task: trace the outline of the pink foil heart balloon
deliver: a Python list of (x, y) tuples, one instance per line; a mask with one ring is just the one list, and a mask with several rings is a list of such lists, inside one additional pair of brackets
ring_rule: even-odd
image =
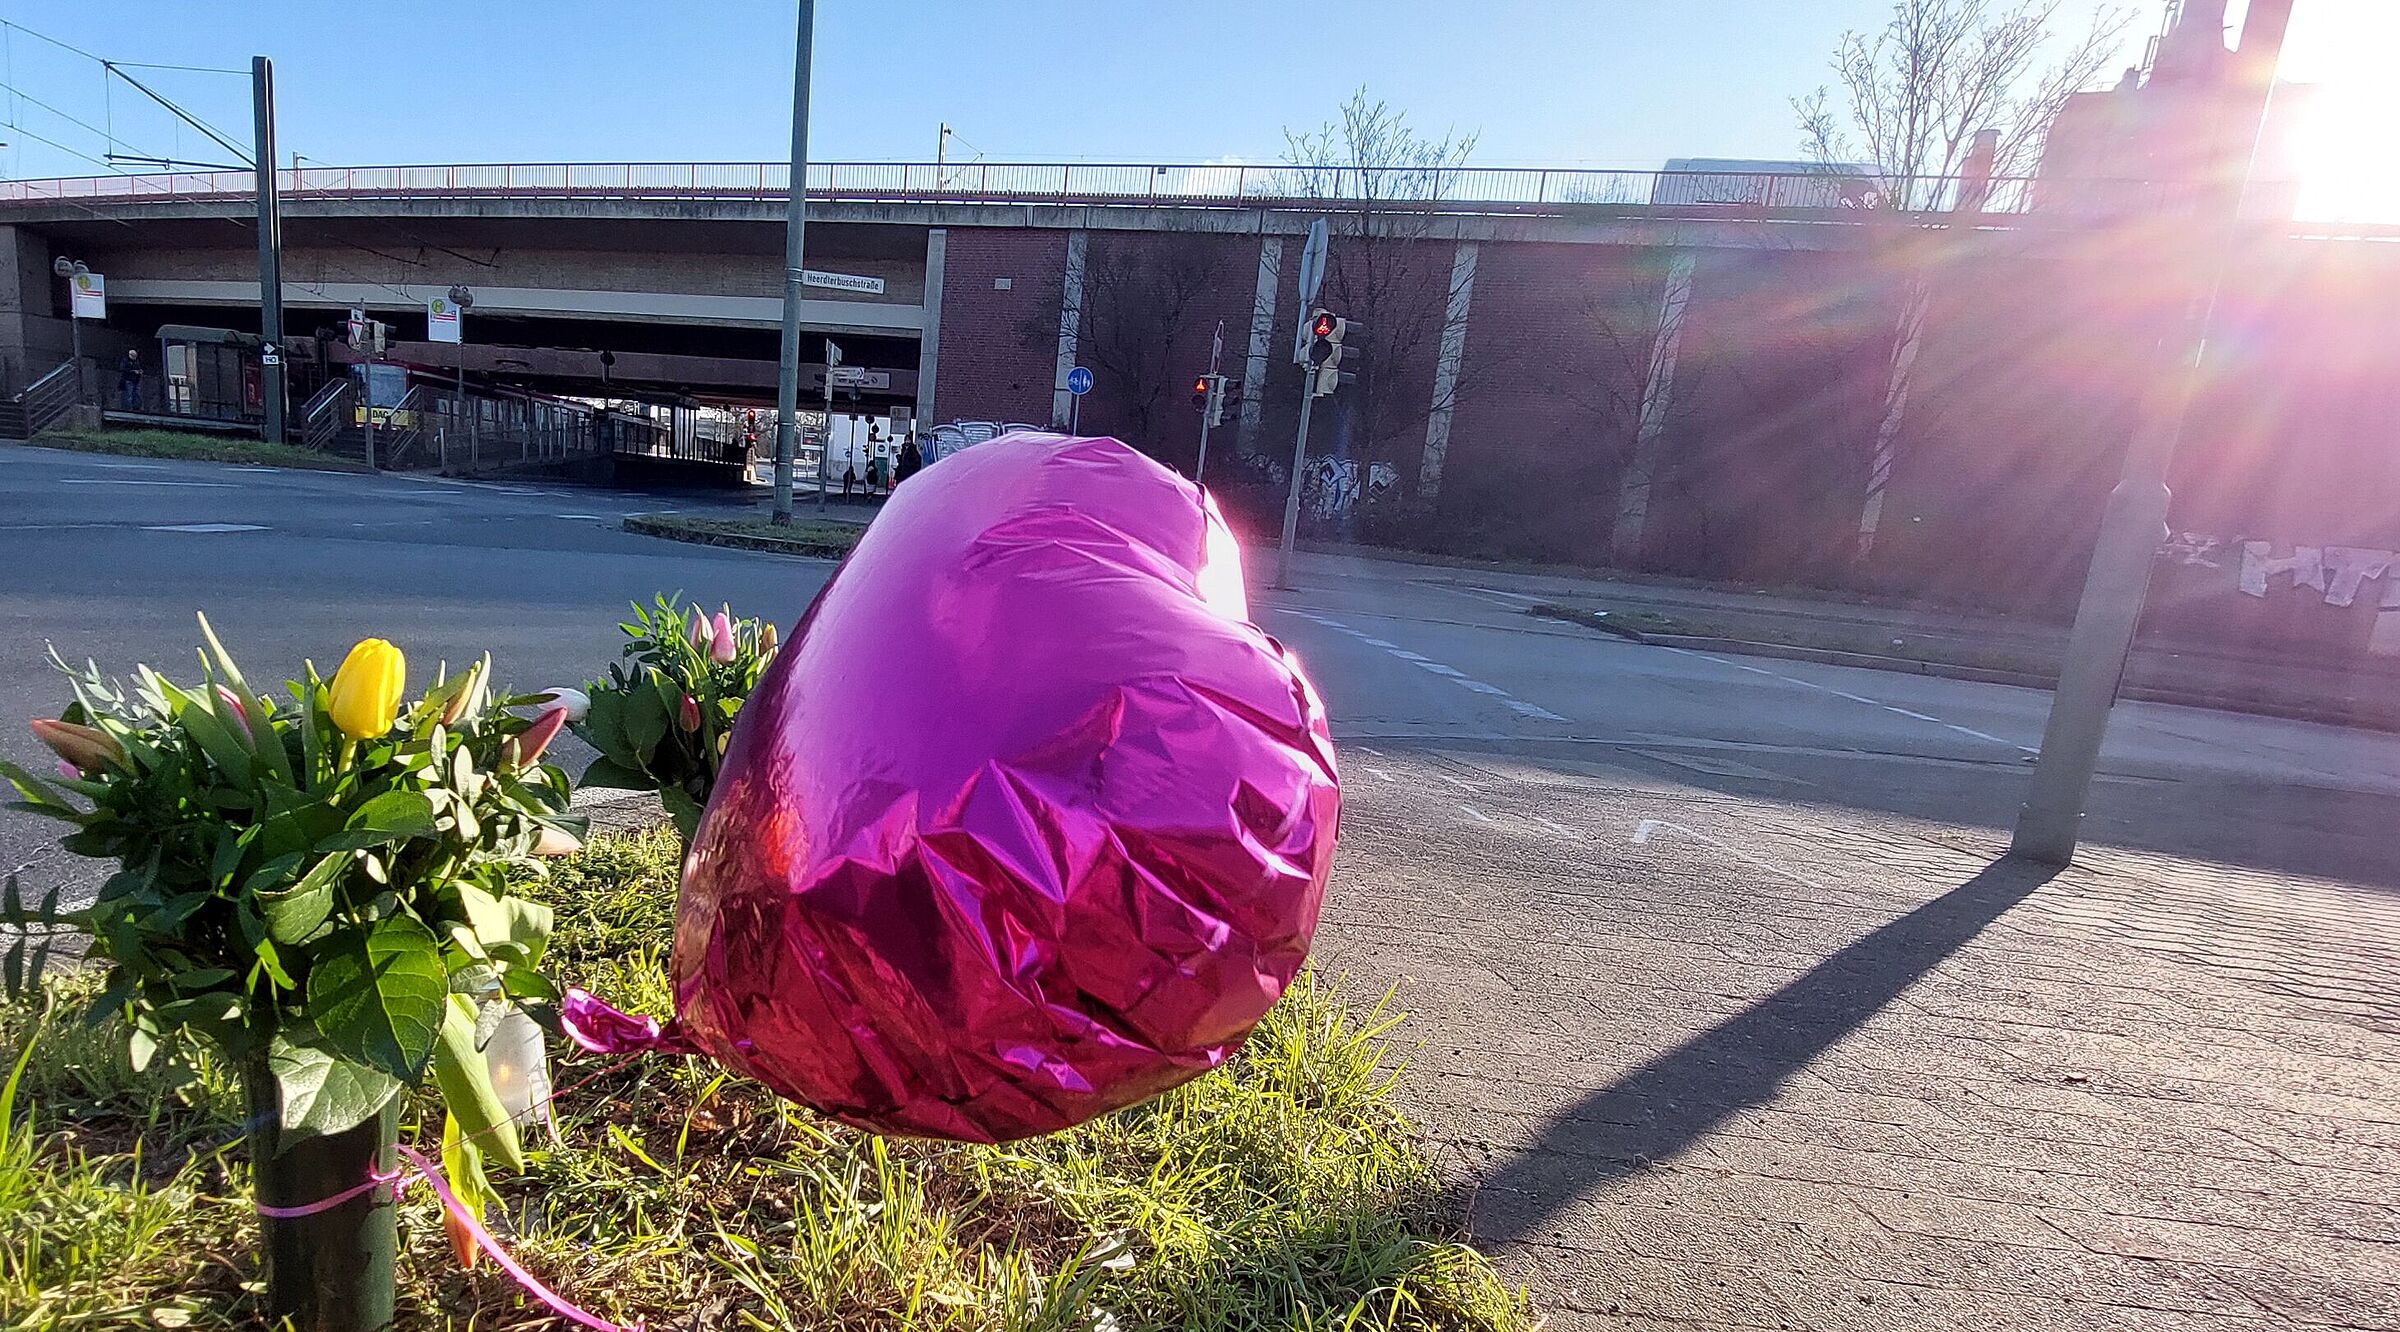
[(1340, 806), (1335, 761), (1322, 706), (1292, 657), (1249, 621), (1235, 543), (1202, 490), (1115, 440), (1020, 433), (952, 455), (904, 484), (815, 602), (745, 708), (685, 868), (673, 961), (681, 1039), (793, 1099), (870, 1130), (989, 1142), (1049, 1132), (1157, 1094), (1222, 1062), (1279, 996), (1307, 955), (1332, 857)]

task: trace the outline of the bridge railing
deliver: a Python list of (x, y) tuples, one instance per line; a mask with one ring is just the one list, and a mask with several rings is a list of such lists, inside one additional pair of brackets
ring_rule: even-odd
[[(1949, 211), (1960, 195), (1959, 177), (1879, 178), (1826, 169), (1777, 173), (1478, 167), (1435, 170), (1324, 168), (1261, 164), (968, 163), (833, 162), (810, 164), (807, 188), (812, 197), (872, 201), (1047, 202), (1200, 206), (1294, 203), (1336, 208), (1369, 204), (1505, 212), (1565, 212), (1582, 206), (1739, 207), (1774, 210)], [(624, 163), (313, 166), (278, 171), (278, 186), (288, 198), (448, 198), (476, 196), (742, 200), (781, 197), (787, 189), (788, 163)], [(0, 181), (0, 207), (67, 201), (78, 203), (248, 199), (255, 185), (249, 171), (199, 171)], [(2030, 179), (1992, 180), (1979, 212), (2020, 213), (2033, 203)]]

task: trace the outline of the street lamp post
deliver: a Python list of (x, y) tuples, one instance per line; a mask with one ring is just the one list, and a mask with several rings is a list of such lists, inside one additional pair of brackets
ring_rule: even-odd
[(2109, 497), (2051, 706), (2030, 790), (2013, 830), (2010, 856), (2060, 867), (2070, 863), (2079, 842), (2083, 810), (2113, 704), (2128, 660), (2169, 509), (2168, 471), (2203, 371), (2214, 306), (2239, 224), (2239, 214), (2293, 0), (2251, 0), (2238, 59), (2246, 74), (2238, 169), (2224, 192), (2209, 201), (2214, 207), (2196, 247), (2185, 253), (2194, 277), (2187, 317), (2161, 339), (2161, 351), (2172, 352), (2146, 390), (2118, 484)]
[(787, 228), (779, 366), (776, 453), (772, 523), (787, 526), (793, 521), (792, 493), (797, 431), (796, 419), (799, 371), (800, 306), (804, 282), (805, 188), (808, 120), (813, 43), (814, 0), (799, 0), (798, 7), (790, 174), (787, 195)]

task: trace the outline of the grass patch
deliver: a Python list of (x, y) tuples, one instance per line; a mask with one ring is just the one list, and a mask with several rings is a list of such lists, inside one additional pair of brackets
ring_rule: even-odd
[(44, 434), (35, 442), (38, 446), (137, 457), (289, 467), (320, 470), (361, 472), (367, 470), (361, 462), (295, 446), (270, 444), (261, 440), (158, 429), (133, 429), (129, 430), (59, 431)]
[[(664, 1328), (950, 1329), (999, 1332), (1134, 1332), (1138, 1329), (1532, 1329), (1536, 1315), (1458, 1235), (1434, 1175), (1393, 1104), (1388, 1011), (1350, 1005), (1329, 982), (1304, 976), (1233, 1062), (1154, 1102), (1051, 1137), (994, 1148), (879, 1138), (838, 1126), (701, 1061), (651, 1057), (615, 1064), (581, 1057), (553, 1071), (561, 1087), (605, 1070), (557, 1101), (561, 1142), (531, 1134), (529, 1174), (501, 1181), (515, 1253), (546, 1281), (602, 1316)], [(0, 1010), (0, 1049), (11, 1061), (40, 1032), (0, 1155), (0, 1326), (231, 1327), (257, 1319), (254, 1225), (238, 1144), (239, 1089), (205, 1060), (195, 1076), (132, 1072), (109, 1038), (20, 1003)], [(663, 1014), (680, 843), (664, 832), (598, 837), (540, 889), (559, 911), (553, 967), (619, 1005)], [(410, 1327), (551, 1328), (488, 1263), (472, 1276), (455, 1270), (427, 1191), (411, 1189), (403, 1208), (402, 1325)], [(431, 1143), (439, 1118), (419, 1113), (403, 1134)]]
[(703, 544), (835, 558), (848, 554), (863, 534), (866, 525), (827, 521), (796, 520), (788, 526), (778, 526), (763, 518), (721, 518), (679, 514), (643, 514), (626, 517), (624, 527), (629, 532)]

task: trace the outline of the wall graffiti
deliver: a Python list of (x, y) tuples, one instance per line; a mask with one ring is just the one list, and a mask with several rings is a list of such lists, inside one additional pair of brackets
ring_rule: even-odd
[(1372, 500), (1390, 492), (1397, 485), (1397, 471), (1391, 464), (1379, 461), (1368, 466), (1362, 486), (1360, 465), (1353, 459), (1322, 458), (1310, 462), (1303, 476), (1302, 501), (1304, 509), (1312, 521), (1329, 521), (1346, 515), (1363, 500)]
[[(2368, 581), (2382, 579), (2376, 617), (2366, 644), (2370, 656), (2400, 656), (2400, 551), (2340, 545), (2286, 547), (2266, 540), (2239, 540), (2239, 558), (2235, 573), (2235, 589), (2246, 596), (2265, 599), (2273, 592), (2308, 591), (2328, 607), (2347, 608), (2356, 604)], [(2226, 561), (2216, 558), (2234, 544), (2198, 534), (2179, 533), (2162, 546), (2162, 555), (2176, 563), (2224, 569)]]

